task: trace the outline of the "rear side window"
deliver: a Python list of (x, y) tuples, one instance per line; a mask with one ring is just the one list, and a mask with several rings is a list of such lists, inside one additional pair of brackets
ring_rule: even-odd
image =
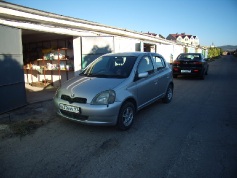
[(154, 61), (155, 65), (156, 70), (157, 69), (161, 69), (166, 67), (166, 64), (164, 60), (161, 56), (153, 56)]

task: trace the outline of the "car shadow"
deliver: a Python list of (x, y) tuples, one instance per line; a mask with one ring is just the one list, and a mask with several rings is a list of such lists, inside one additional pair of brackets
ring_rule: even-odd
[(161, 99), (160, 99), (145, 107), (138, 111), (137, 111), (134, 122), (131, 128), (125, 131), (120, 130), (115, 126), (108, 126), (90, 125), (85, 124), (75, 121), (69, 120), (59, 116), (56, 117), (60, 125), (62, 124), (64, 128), (64, 126), (70, 130), (72, 130), (85, 133), (85, 132), (90, 133), (112, 133), (116, 133), (115, 131), (123, 133), (131, 133), (140, 129), (141, 129), (142, 125), (144, 124), (145, 120), (150, 119), (146, 116), (151, 112), (160, 108), (161, 107), (159, 106), (164, 104)]
[(81, 132), (86, 133), (84, 132), (91, 133), (109, 133), (109, 134), (118, 132), (131, 133), (137, 130), (139, 130), (139, 127), (141, 127), (143, 122), (144, 122), (144, 118), (146, 120), (148, 114), (153, 110), (158, 108), (163, 104), (161, 99), (159, 100), (158, 100), (148, 106), (145, 107), (138, 111), (137, 111), (134, 122), (131, 128), (125, 131), (120, 130), (115, 126), (107, 126), (89, 125), (85, 124), (63, 118), (59, 116), (57, 116), (57, 119), (60, 125), (62, 124), (63, 125), (70, 130), (78, 131)]
[(84, 132), (111, 132), (117, 129), (115, 128), (117, 127), (111, 126), (103, 126), (93, 125), (89, 125), (70, 120), (60, 117), (59, 117), (58, 121), (67, 127), (70, 127), (70, 131), (72, 129), (74, 129), (72, 130), (77, 129)]
[[(204, 80), (202, 79), (198, 76), (188, 76), (180, 75), (178, 76), (176, 76), (178, 77), (173, 79), (175, 80)], [(206, 79), (206, 76), (205, 77)]]

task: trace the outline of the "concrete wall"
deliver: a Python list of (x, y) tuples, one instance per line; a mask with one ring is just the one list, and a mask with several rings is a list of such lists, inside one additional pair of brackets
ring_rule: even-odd
[(136, 51), (141, 49), (139, 47), (139, 49), (137, 48), (138, 44), (140, 46), (140, 41), (135, 39), (126, 38), (122, 37), (114, 37), (114, 52), (134, 52)]
[(1, 97), (0, 104), (0, 113), (6, 112), (13, 109), (26, 105), (26, 101), (25, 84), (24, 80), (23, 61), (22, 47), (21, 30), (16, 28), (9, 27), (0, 25), (0, 32), (1, 36), (0, 45), (0, 99)]
[(188, 53), (195, 53), (196, 51), (197, 50), (193, 47), (188, 47)]
[[(81, 37), (81, 51), (82, 55), (81, 63), (81, 67), (84, 68), (98, 57), (104, 54), (114, 52), (114, 37), (112, 36), (100, 36), (94, 37), (96, 36), (89, 37)], [(76, 52), (77, 50), (74, 45), (74, 51)]]
[(177, 58), (180, 53), (183, 53), (184, 49), (185, 48), (181, 45), (173, 45), (173, 61)]
[(198, 48), (196, 50), (197, 53), (202, 53), (204, 51), (202, 49)]
[(200, 48), (198, 48), (187, 46), (183, 46), (178, 44), (168, 45), (161, 44), (157, 44), (156, 47), (156, 52), (160, 54), (165, 58), (167, 62), (172, 63), (177, 57), (180, 53), (186, 53), (184, 52), (191, 53), (200, 53), (204, 54), (205, 58), (206, 56), (207, 58), (208, 50)]
[(161, 44), (157, 44), (156, 48), (156, 52), (160, 54), (164, 57), (166, 61), (170, 63), (172, 62), (171, 57), (173, 54), (173, 45), (167, 45)]
[(82, 57), (81, 50), (81, 37), (74, 37), (73, 39), (73, 43), (74, 59), (74, 72), (75, 76), (79, 74), (79, 70), (81, 70), (82, 66), (81, 68), (82, 63), (81, 65), (82, 60), (81, 55)]

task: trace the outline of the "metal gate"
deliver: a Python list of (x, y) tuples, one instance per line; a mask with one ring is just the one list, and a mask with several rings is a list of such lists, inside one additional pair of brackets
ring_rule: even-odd
[(0, 99), (0, 114), (16, 108), (23, 106), (27, 104), (26, 100), (26, 96), (24, 78), (23, 63), (22, 46), (21, 33), (21, 29), (14, 28), (0, 25), (0, 34), (1, 38), (0, 43)]

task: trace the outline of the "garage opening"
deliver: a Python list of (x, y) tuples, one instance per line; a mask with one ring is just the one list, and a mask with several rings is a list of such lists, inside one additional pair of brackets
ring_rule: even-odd
[(72, 36), (41, 32), (23, 29), (22, 32), (23, 56), (24, 70), (24, 76), (26, 91), (27, 99), (27, 103), (36, 102), (41, 100), (52, 99), (53, 96), (57, 88), (64, 82), (74, 76), (74, 67), (73, 44), (73, 38)]
[(156, 52), (156, 45), (154, 44), (144, 43), (144, 52)]

